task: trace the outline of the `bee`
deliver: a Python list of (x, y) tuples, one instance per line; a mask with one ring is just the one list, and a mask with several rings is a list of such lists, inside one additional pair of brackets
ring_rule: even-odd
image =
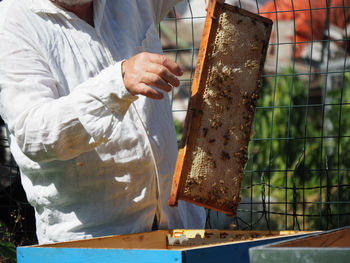
[(224, 145), (227, 145), (230, 138), (230, 130), (227, 130), (225, 134), (223, 135), (224, 141)]
[(235, 152), (234, 155), (236, 157), (240, 157), (241, 156), (241, 152)]
[(230, 158), (229, 152), (228, 154), (226, 151), (222, 151), (221, 154), (221, 158), (225, 160), (229, 160)]
[(215, 120), (211, 122), (211, 128), (217, 129), (222, 126), (222, 122), (221, 121), (217, 121)]
[(203, 137), (206, 137), (208, 132), (208, 128), (204, 128), (202, 129), (203, 133)]

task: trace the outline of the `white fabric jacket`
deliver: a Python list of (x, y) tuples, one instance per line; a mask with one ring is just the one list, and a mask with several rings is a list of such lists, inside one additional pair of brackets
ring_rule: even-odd
[(158, 101), (132, 95), (125, 89), (121, 75), (121, 61), (142, 51), (162, 53), (156, 25), (177, 0), (95, 0), (94, 5), (94, 28), (72, 13), (61, 9), (48, 0), (5, 0), (0, 3), (0, 114), (8, 126), (11, 151), (20, 168), (22, 183), (29, 201), (35, 207), (39, 244), (100, 236), (150, 231), (155, 214), (158, 216), (160, 228), (204, 228), (205, 214), (203, 209), (180, 201), (178, 208), (171, 208), (167, 205), (177, 154), (177, 146), (168, 96)]

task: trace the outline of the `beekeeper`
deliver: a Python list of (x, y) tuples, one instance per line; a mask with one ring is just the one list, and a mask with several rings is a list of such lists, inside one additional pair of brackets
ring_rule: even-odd
[(171, 208), (167, 205), (177, 154), (177, 145), (168, 95), (173, 86), (179, 86), (178, 78), (182, 73), (181, 68), (174, 62), (163, 56), (156, 26), (177, 0), (5, 0), (0, 3), (0, 113), (8, 128), (11, 151), (20, 169), (22, 183), (30, 203), (35, 209), (37, 236), (40, 244), (109, 235), (150, 231), (156, 224), (160, 229), (171, 228), (203, 228), (205, 223), (205, 213), (203, 209), (180, 201), (177, 208)]

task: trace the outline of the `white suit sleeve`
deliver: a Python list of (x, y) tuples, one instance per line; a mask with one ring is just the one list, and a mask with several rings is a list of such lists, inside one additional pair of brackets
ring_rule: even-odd
[(31, 44), (8, 33), (0, 35), (0, 113), (23, 153), (33, 160), (39, 162), (45, 162), (53, 160), (65, 160), (74, 158), (84, 152), (90, 151), (100, 144), (110, 139), (114, 130), (118, 128), (124, 116), (130, 105), (137, 97), (133, 96), (125, 89), (121, 75), (121, 61), (103, 70), (96, 76), (77, 86), (69, 95), (63, 96), (60, 92), (59, 85), (52, 75), (47, 64), (39, 52), (34, 49)]

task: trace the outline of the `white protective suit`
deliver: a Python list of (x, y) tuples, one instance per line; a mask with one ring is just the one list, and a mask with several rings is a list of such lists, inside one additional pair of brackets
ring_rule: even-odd
[(20, 168), (22, 183), (29, 201), (35, 207), (38, 243), (46, 243), (109, 235), (150, 231), (156, 213), (160, 228), (204, 228), (205, 214), (203, 209), (180, 201), (178, 208), (171, 208), (167, 205), (177, 154), (177, 147), (168, 94), (160, 101), (132, 95), (125, 89), (121, 75), (121, 61), (143, 51), (158, 53), (162, 52), (156, 26), (177, 0), (94, 0), (94, 28), (72, 13), (61, 9), (48, 0), (5, 0), (0, 3), (0, 113), (8, 127), (12, 154)]

